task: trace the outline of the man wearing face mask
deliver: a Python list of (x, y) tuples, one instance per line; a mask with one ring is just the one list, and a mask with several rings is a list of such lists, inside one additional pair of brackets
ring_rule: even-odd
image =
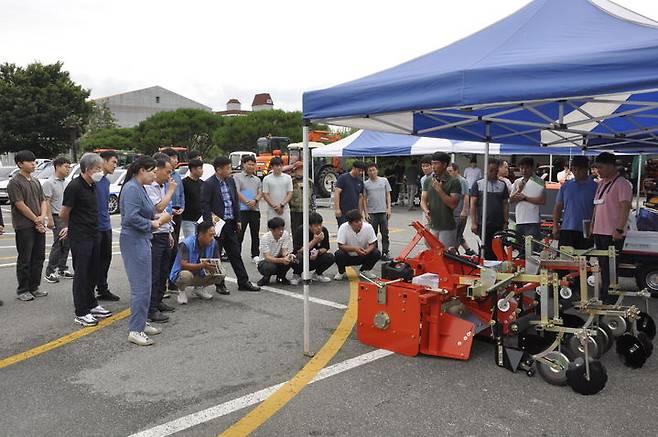
[(102, 158), (96, 153), (85, 153), (80, 160), (80, 175), (71, 181), (65, 189), (60, 216), (68, 228), (67, 237), (70, 241), (70, 247), (75, 274), (72, 287), (75, 310), (75, 316), (74, 322), (85, 327), (96, 325), (100, 319), (108, 317), (113, 314), (99, 305), (94, 294), (94, 288), (99, 270), (100, 246), (100, 241), (98, 237), (98, 209), (96, 193), (96, 183), (104, 176), (101, 168)]

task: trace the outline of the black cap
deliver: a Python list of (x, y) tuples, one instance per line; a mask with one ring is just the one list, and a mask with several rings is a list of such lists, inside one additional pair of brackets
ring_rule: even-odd
[(614, 154), (609, 152), (603, 152), (597, 156), (595, 160), (596, 164), (608, 164), (615, 165), (616, 163), (616, 158)]

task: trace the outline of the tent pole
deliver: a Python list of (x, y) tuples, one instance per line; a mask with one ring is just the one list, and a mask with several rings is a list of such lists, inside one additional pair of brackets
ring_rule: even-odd
[(553, 171), (553, 154), (549, 155), (549, 178), (548, 182), (550, 182), (552, 181)]
[[(303, 277), (303, 341), (304, 355), (311, 356), (310, 347), (310, 337), (309, 294), (309, 265), (310, 261), (309, 256), (309, 243), (308, 239), (309, 227), (309, 201), (311, 194), (308, 188), (308, 171), (303, 171), (303, 240)], [(309, 147), (308, 140), (309, 128), (306, 122), (303, 127), (303, 158), (302, 162), (307, 165), (309, 161)]]
[(484, 259), (486, 247), (485, 241), (486, 241), (487, 206), (488, 196), (488, 173), (489, 159), (490, 137), (490, 122), (487, 122), (485, 128), (486, 132), (485, 134), (486, 138), (484, 160), (484, 189), (482, 207), (482, 219), (480, 224), (481, 228), (481, 257)]
[(639, 156), (638, 167), (637, 192), (636, 195), (636, 207), (635, 216), (637, 220), (637, 218), (639, 214), (640, 206), (640, 200), (641, 182), (642, 168), (643, 156), (640, 152)]
[(453, 153), (455, 152), (451, 153), (451, 162), (454, 163), (455, 163), (455, 153)]

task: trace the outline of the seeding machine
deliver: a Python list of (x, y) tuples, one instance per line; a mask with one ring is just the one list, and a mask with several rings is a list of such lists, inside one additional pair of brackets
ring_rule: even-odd
[[(513, 372), (522, 371), (532, 377), (536, 372), (551, 385), (568, 385), (579, 394), (590, 395), (604, 389), (608, 374), (600, 359), (613, 345), (627, 367), (641, 368), (652, 353), (656, 326), (648, 311), (649, 291), (626, 292), (620, 289), (617, 279), (615, 250), (577, 250), (567, 247), (554, 248), (547, 243), (506, 230), (494, 235), (494, 249), (499, 261), (482, 261), (477, 257), (466, 257), (447, 251), (434, 235), (419, 222), (413, 222), (416, 234), (397, 259), (383, 265), (381, 279), (373, 281), (363, 277), (359, 287), (357, 333), (360, 342), (410, 356), (422, 354), (462, 360), (468, 360), (476, 336), (494, 343), (496, 364)], [(608, 261), (610, 272), (609, 296), (616, 296), (615, 304), (606, 304), (599, 299), (601, 276), (599, 263)], [(646, 312), (634, 305), (625, 305), (624, 299), (631, 296), (645, 298)]]

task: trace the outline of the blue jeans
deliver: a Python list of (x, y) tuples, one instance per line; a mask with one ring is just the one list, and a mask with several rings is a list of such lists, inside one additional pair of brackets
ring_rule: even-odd
[(150, 238), (146, 237), (142, 238), (120, 234), (120, 247), (127, 276), (129, 281), (131, 292), (130, 306), (131, 310), (131, 315), (129, 323), (129, 331), (143, 332), (148, 315), (151, 293), (151, 243)]

